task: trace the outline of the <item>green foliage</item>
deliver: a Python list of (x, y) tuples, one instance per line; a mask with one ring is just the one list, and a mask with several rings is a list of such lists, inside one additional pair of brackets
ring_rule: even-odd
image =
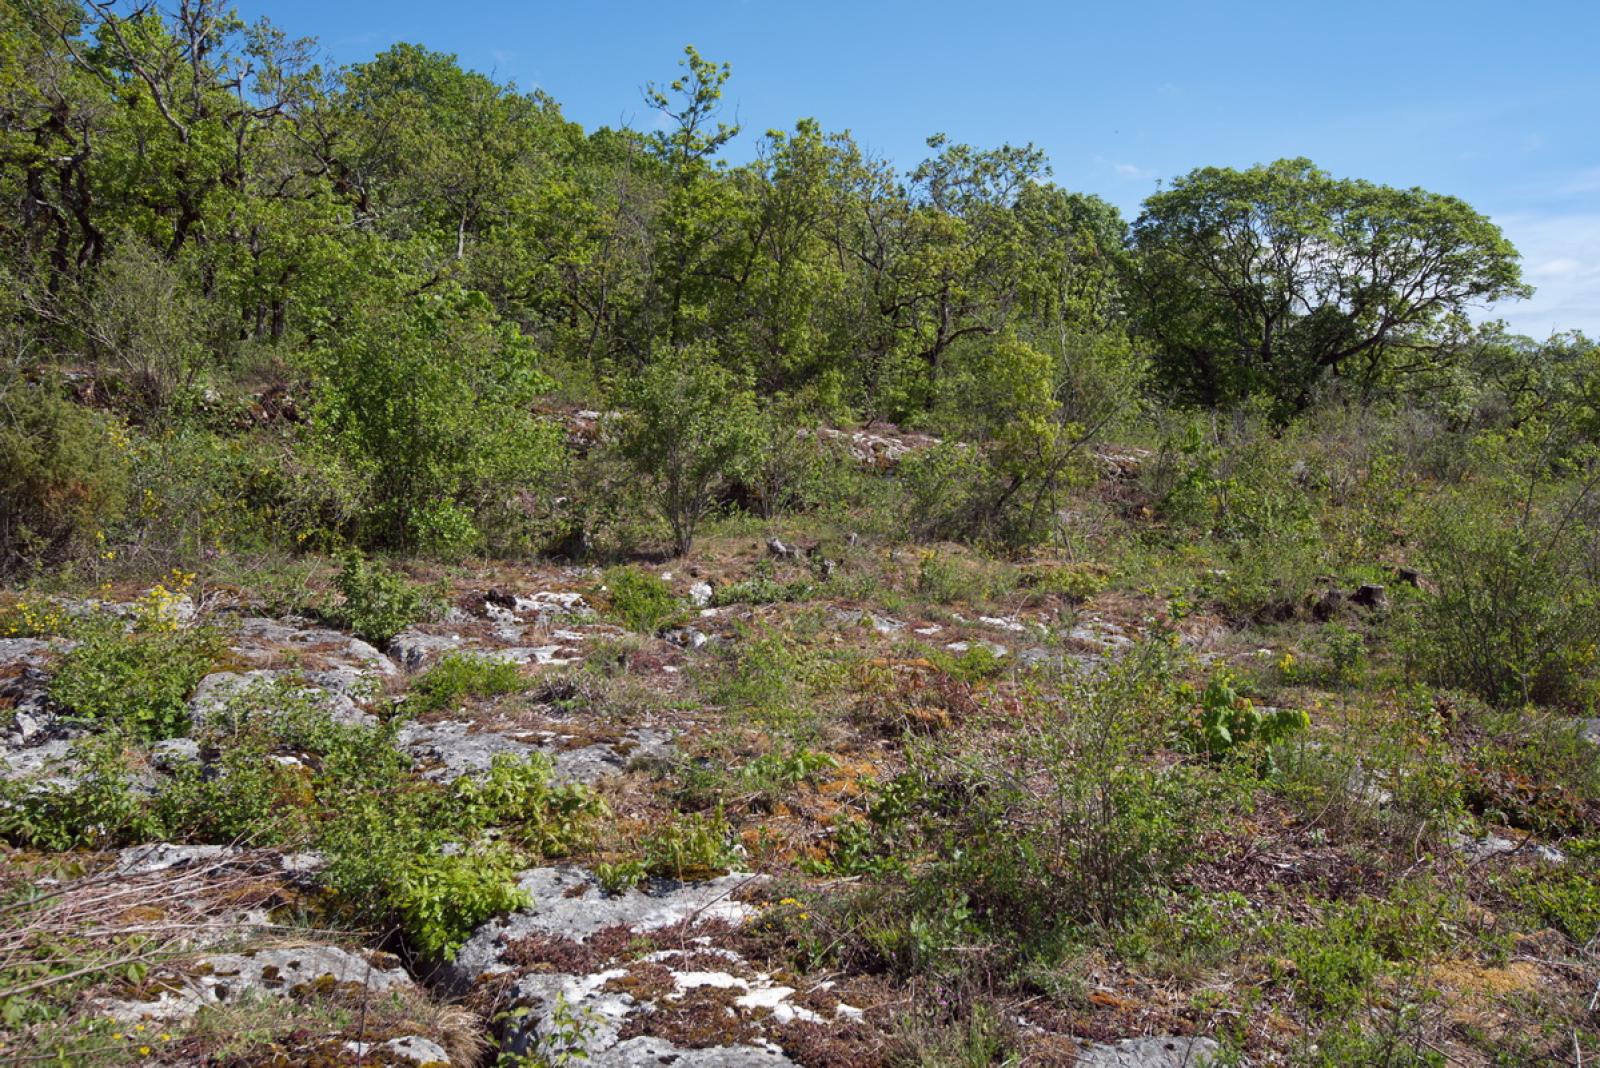
[(408, 626), (424, 618), (432, 607), (425, 592), (400, 574), (368, 559), (356, 549), (345, 553), (335, 584), (342, 597), (342, 601), (326, 612), (332, 620), (366, 640), (381, 644), (388, 641)]
[(658, 576), (638, 567), (614, 567), (605, 572), (603, 581), (610, 603), (611, 613), (631, 630), (648, 635), (655, 634), (679, 617), (685, 608), (673, 594), (669, 585)]
[(779, 582), (763, 569), (771, 568), (768, 561), (763, 560), (755, 576), (719, 587), (714, 592), (711, 604), (717, 607), (739, 604), (755, 605), (792, 602), (808, 600), (815, 593), (816, 587), (814, 583), (801, 579), (785, 582)]
[(61, 778), (44, 777), (41, 781), (15, 780), (0, 781), (0, 837), (15, 844), (54, 851), (82, 848), (108, 848), (142, 840), (156, 828), (136, 787), (125, 742), (119, 735), (112, 734), (81, 741), (73, 747), (73, 755), (82, 767)]
[(518, 866), (516, 855), (503, 846), (491, 844), (469, 852), (427, 855), (413, 859), (403, 870), (389, 900), (413, 943), (428, 957), (451, 959), (466, 939), (484, 920), (531, 904), (529, 897), (514, 886)]
[(724, 874), (739, 862), (739, 853), (727, 822), (720, 811), (711, 816), (699, 813), (679, 817), (645, 838), (641, 844), (644, 867), (652, 875), (682, 880), (706, 879)]
[(643, 371), (627, 380), (618, 391), (619, 414), (613, 432), (617, 450), (649, 487), (652, 504), (671, 529), (676, 553), (685, 554), (719, 487), (742, 470), (760, 438), (754, 392), (716, 362), (716, 352), (701, 347), (660, 353)]
[(1577, 945), (1590, 945), (1600, 933), (1600, 884), (1591, 863), (1577, 872), (1554, 872), (1536, 869), (1523, 871), (1511, 879), (1508, 892), (1513, 902), (1533, 915), (1539, 924), (1552, 926), (1560, 930)]
[(577, 784), (556, 785), (552, 781), (552, 763), (540, 753), (522, 761), (507, 754), (496, 755), (488, 772), (480, 776), (465, 776), (455, 781), (449, 807), (453, 817), (464, 828), (497, 827), (541, 856), (563, 856), (588, 843), (596, 820), (607, 814), (604, 803), (589, 789)]
[(1213, 759), (1235, 758), (1244, 754), (1251, 754), (1264, 765), (1270, 766), (1273, 748), (1310, 725), (1310, 716), (1304, 710), (1283, 708), (1265, 709), (1238, 693), (1230, 676), (1223, 670), (1212, 676), (1199, 696), (1192, 719), (1185, 727), (1185, 740), (1192, 749)]
[(483, 547), (493, 533), (500, 542), (511, 531), (486, 529), (486, 523), (511, 523), (511, 494), (552, 468), (559, 449), (553, 430), (529, 414), (533, 399), (552, 385), (537, 369), (532, 345), (510, 324), (498, 319), (484, 296), (447, 285), (420, 296), (384, 290), (355, 305), (332, 329), (332, 340), (315, 351), (313, 365), (318, 389), (314, 423), (320, 447), (357, 476), (368, 502), (356, 534), (369, 544), (455, 555)]
[(405, 701), (406, 710), (418, 714), (442, 710), (452, 706), (465, 697), (488, 697), (518, 692), (530, 685), (516, 664), (504, 658), (451, 652), (447, 654), (414, 681)]
[(151, 739), (171, 738), (187, 732), (189, 720), (188, 700), (200, 680), (211, 670), (220, 649), (217, 637), (202, 630), (125, 628), (119, 619), (97, 619), (82, 626), (78, 644), (65, 657), (50, 682), (50, 696), (73, 717), (101, 725), (121, 728), (136, 738)]
[(603, 891), (611, 896), (619, 895), (637, 886), (647, 878), (649, 873), (644, 861), (639, 859), (629, 859), (615, 862), (602, 862), (595, 865), (594, 873)]
[(1486, 700), (1506, 707), (1530, 702), (1585, 704), (1597, 669), (1596, 650), (1600, 637), (1600, 592), (1587, 569), (1587, 537), (1575, 524), (1588, 495), (1584, 489), (1581, 496), (1528, 507), (1475, 497), (1452, 496), (1439, 500), (1429, 511), (1423, 533), (1422, 560), (1438, 591), (1420, 605), (1422, 665), (1439, 684), (1469, 689)]
[(100, 539), (125, 506), (127, 433), (116, 422), (68, 401), (54, 383), (31, 384), (20, 375), (0, 369), (0, 570), (8, 571), (31, 561), (50, 565), (70, 556), (101, 552)]
[(1196, 169), (1149, 198), (1132, 232), (1136, 253), (1130, 278), (1139, 328), (1157, 344), (1157, 371), (1164, 384), (1186, 401), (1221, 407), (1254, 395), (1269, 395), (1281, 411), (1303, 411), (1328, 378), (1347, 380), (1365, 393), (1385, 384), (1401, 364), (1438, 357), (1425, 342), (1432, 327), (1482, 301), (1524, 293), (1515, 250), (1492, 222), (1455, 198), (1331, 177), (1304, 158), (1239, 170), (1211, 167)]

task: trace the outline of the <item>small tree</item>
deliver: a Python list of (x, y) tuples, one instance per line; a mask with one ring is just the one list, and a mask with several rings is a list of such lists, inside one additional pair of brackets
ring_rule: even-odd
[(712, 503), (718, 486), (741, 470), (753, 455), (759, 438), (757, 404), (752, 390), (719, 364), (704, 345), (674, 351), (658, 359), (622, 389), (615, 436), (617, 450), (646, 481), (655, 506), (672, 529), (675, 550), (680, 556), (690, 549), (696, 529)]

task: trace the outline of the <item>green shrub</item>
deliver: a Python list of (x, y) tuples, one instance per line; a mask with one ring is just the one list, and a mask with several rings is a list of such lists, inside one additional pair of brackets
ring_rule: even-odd
[(749, 604), (754, 605), (803, 601), (809, 599), (815, 591), (814, 583), (803, 580), (780, 583), (768, 575), (759, 574), (751, 578), (723, 586), (715, 590), (711, 604), (720, 607), (737, 604)]
[(651, 364), (624, 385), (617, 396), (621, 412), (614, 428), (616, 450), (646, 482), (654, 506), (671, 529), (676, 554), (687, 554), (701, 520), (710, 508), (719, 487), (746, 467), (760, 438), (754, 392), (717, 363), (715, 353), (702, 347), (658, 354)]
[(504, 658), (453, 652), (446, 655), (414, 681), (405, 701), (406, 710), (416, 713), (437, 711), (453, 706), (466, 696), (485, 697), (514, 693), (525, 689), (529, 683), (516, 664)]
[(310, 361), (317, 388), (313, 424), (317, 447), (358, 481), (367, 507), (361, 511), (356, 533), (365, 544), (457, 555), (495, 543), (517, 545), (519, 527), (514, 492), (550, 472), (562, 449), (557, 431), (531, 414), (532, 401), (553, 385), (536, 367), (537, 355), (515, 325), (499, 318), (485, 296), (450, 283), (418, 287), (414, 278), (371, 279), (372, 291), (360, 295), (342, 321), (330, 325)]
[(602, 862), (595, 865), (594, 872), (603, 891), (611, 896), (619, 895), (637, 886), (647, 878), (649, 873), (644, 861), (639, 859), (630, 859), (614, 862)]
[(1600, 659), (1600, 586), (1589, 576), (1589, 551), (1582, 528), (1573, 521), (1579, 502), (1552, 502), (1553, 516), (1538, 506), (1514, 511), (1485, 499), (1454, 496), (1442, 500), (1430, 511), (1423, 535), (1421, 561), (1437, 592), (1423, 599), (1419, 614), (1422, 663), (1429, 677), (1441, 685), (1467, 689), (1504, 708), (1535, 702), (1566, 704), (1587, 704)]
[(425, 616), (431, 606), (424, 591), (397, 573), (368, 560), (358, 551), (353, 550), (346, 554), (335, 583), (342, 596), (342, 601), (327, 613), (332, 620), (364, 639), (380, 644), (386, 643), (402, 630)]
[(28, 562), (48, 564), (92, 552), (108, 552), (100, 543), (106, 529), (123, 511), (127, 480), (126, 433), (117, 423), (67, 400), (53, 382), (32, 385), (19, 375), (0, 372), (0, 571), (8, 571)]
[(1271, 765), (1273, 747), (1310, 725), (1310, 717), (1304, 710), (1283, 708), (1265, 709), (1239, 694), (1227, 672), (1219, 671), (1211, 677), (1197, 701), (1193, 716), (1185, 731), (1185, 740), (1191, 749), (1216, 760), (1251, 754), (1266, 767)]
[(683, 880), (706, 879), (725, 873), (738, 863), (739, 856), (727, 820), (719, 812), (711, 816), (698, 813), (680, 817), (649, 836), (642, 843), (645, 867), (649, 874)]
[(478, 926), (492, 917), (532, 904), (530, 898), (515, 886), (519, 866), (514, 854), (502, 845), (490, 844), (472, 851), (453, 854), (428, 854), (414, 858), (402, 868), (390, 900), (410, 941), (428, 957), (450, 959)]
[(589, 843), (595, 822), (606, 814), (605, 804), (591, 790), (578, 784), (553, 784), (551, 760), (540, 753), (521, 761), (510, 754), (496, 755), (488, 772), (480, 776), (464, 776), (454, 781), (449, 809), (464, 833), (493, 826), (543, 857), (562, 856)]
[(109, 848), (146, 840), (157, 832), (157, 824), (146, 807), (144, 796), (136, 789), (123, 738), (114, 734), (84, 740), (73, 747), (73, 756), (80, 766), (60, 779), (47, 774), (39, 780), (0, 780), (0, 838), (18, 845), (53, 851), (81, 848)]
[(681, 615), (684, 606), (673, 594), (669, 585), (659, 577), (641, 568), (628, 566), (608, 569), (602, 578), (610, 603), (611, 614), (630, 629), (648, 635), (654, 635)]
[(64, 657), (49, 685), (50, 696), (73, 717), (106, 726), (117, 726), (142, 739), (172, 738), (187, 732), (189, 721), (188, 701), (199, 681), (212, 669), (220, 648), (217, 637), (203, 630), (125, 630), (120, 620), (106, 617), (84, 625), (78, 644)]

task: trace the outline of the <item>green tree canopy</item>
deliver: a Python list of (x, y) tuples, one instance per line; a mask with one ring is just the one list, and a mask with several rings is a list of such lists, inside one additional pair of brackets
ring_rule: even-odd
[(1153, 346), (1158, 372), (1165, 385), (1182, 400), (1218, 406), (1255, 394), (1270, 394), (1285, 411), (1303, 410), (1324, 379), (1349, 379), (1368, 391), (1389, 375), (1431, 362), (1440, 350), (1435, 342), (1439, 325), (1479, 304), (1524, 293), (1516, 251), (1495, 225), (1460, 200), (1414, 188), (1403, 190), (1361, 181), (1334, 178), (1303, 158), (1243, 170), (1198, 168), (1148, 199), (1131, 235), (1136, 256), (1131, 276), (1139, 329)]

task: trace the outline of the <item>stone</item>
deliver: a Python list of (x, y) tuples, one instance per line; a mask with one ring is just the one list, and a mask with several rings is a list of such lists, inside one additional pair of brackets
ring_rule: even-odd
[(731, 874), (699, 883), (659, 879), (617, 895), (606, 895), (594, 873), (570, 865), (530, 869), (519, 874), (518, 886), (535, 905), (484, 924), (465, 943), (446, 970), (446, 982), (462, 991), (484, 976), (506, 972), (511, 967), (504, 959), (506, 944), (531, 935), (546, 934), (582, 941), (601, 929), (622, 925), (637, 931), (649, 931), (688, 920), (723, 920), (740, 924), (755, 914), (752, 908), (732, 899), (732, 894), (761, 877), (748, 874)]
[(388, 644), (389, 652), (406, 672), (420, 671), (447, 653), (461, 648), (464, 642), (459, 635), (426, 633), (415, 628), (407, 628), (392, 638)]
[[(198, 728), (217, 724), (224, 715), (235, 710), (230, 706), (243, 695), (259, 691), (263, 704), (244, 710), (253, 715), (271, 716), (282, 711), (272, 707), (272, 688), (277, 682), (303, 679), (297, 672), (271, 669), (257, 669), (243, 672), (215, 672), (202, 678), (188, 704), (192, 727)], [(311, 685), (294, 687), (294, 696), (309, 698), (323, 706), (334, 722), (346, 725), (373, 726), (377, 720), (361, 710), (347, 693)], [(318, 672), (312, 674), (329, 679), (337, 686), (343, 685), (347, 677), (339, 672)]]
[(472, 730), (472, 724), (461, 720), (424, 723), (410, 722), (401, 726), (396, 735), (396, 743), (426, 767), (421, 774), (427, 779), (449, 783), (463, 775), (488, 772), (496, 756), (507, 754), (523, 759), (537, 751), (536, 747), (493, 732)]
[(217, 845), (193, 845), (169, 843), (152, 843), (152, 844), (128, 847), (118, 851), (113, 868), (120, 875), (139, 875), (165, 871), (178, 867), (186, 867), (229, 860), (242, 852), (236, 847)]
[(371, 1043), (351, 1040), (344, 1043), (345, 1049), (364, 1060), (376, 1052), (388, 1053), (389, 1057), (384, 1060), (399, 1058), (419, 1065), (430, 1066), (450, 1065), (451, 1061), (446, 1051), (436, 1043), (421, 1036), (409, 1035), (391, 1039), (381, 1043)]
[(316, 990), (328, 983), (363, 988), (370, 993), (417, 990), (413, 980), (395, 959), (382, 954), (359, 954), (331, 945), (312, 945), (289, 948), (274, 948), (198, 957), (193, 966), (162, 975), (155, 998), (101, 1001), (101, 1014), (127, 1024), (149, 1020), (170, 1021), (188, 1019), (205, 1007), (235, 1002), (246, 996), (281, 996), (303, 990)]
[(1359, 606), (1376, 611), (1385, 611), (1389, 606), (1389, 602), (1385, 587), (1379, 584), (1368, 583), (1360, 586), (1350, 597), (1351, 602)]
[(1451, 840), (1452, 844), (1461, 855), (1470, 861), (1476, 862), (1499, 856), (1508, 856), (1524, 851), (1546, 863), (1554, 865), (1564, 864), (1567, 858), (1562, 851), (1552, 846), (1529, 842), (1518, 843), (1497, 835), (1490, 834), (1475, 838), (1465, 835), (1455, 835)]
[(1203, 1068), (1222, 1054), (1219, 1044), (1207, 1038), (1173, 1037), (1144, 1037), (1091, 1045), (1080, 1051), (1076, 1068)]
[(945, 648), (949, 651), (959, 654), (965, 654), (975, 647), (981, 647), (986, 649), (994, 656), (998, 658), (1007, 656), (1009, 652), (1007, 647), (995, 642), (984, 640), (974, 642), (962, 641), (948, 643)]
[(704, 581), (698, 581), (691, 585), (688, 592), (688, 598), (695, 607), (704, 607), (709, 606), (715, 594), (710, 584)]

